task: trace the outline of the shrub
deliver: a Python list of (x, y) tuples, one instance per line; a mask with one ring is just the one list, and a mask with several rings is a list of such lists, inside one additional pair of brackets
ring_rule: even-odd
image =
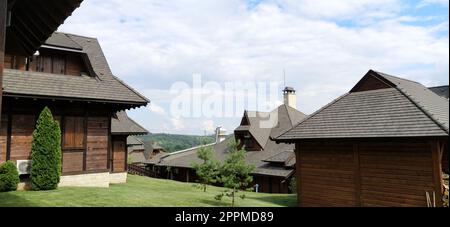
[(33, 133), (33, 139), (31, 151), (32, 164), (30, 177), (31, 179), (31, 190), (51, 190), (56, 189), (60, 179), (61, 171), (61, 133), (59, 125), (53, 118), (51, 111), (46, 106), (41, 113), (36, 124), (36, 128)]
[(0, 165), (0, 192), (14, 191), (17, 190), (17, 186), (20, 180), (19, 178), (19, 174), (15, 164), (11, 161), (7, 161), (7, 162)]
[(297, 192), (297, 182), (295, 177), (294, 177), (290, 179), (289, 185), (290, 193), (292, 194), (296, 194)]

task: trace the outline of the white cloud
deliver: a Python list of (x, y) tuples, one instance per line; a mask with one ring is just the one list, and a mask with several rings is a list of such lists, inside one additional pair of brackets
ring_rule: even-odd
[(207, 121), (203, 121), (202, 125), (202, 129), (208, 133), (214, 132), (215, 128), (216, 128), (214, 124), (214, 121), (212, 120), (205, 120)]
[(173, 125), (175, 130), (181, 130), (186, 128), (185, 123), (183, 119), (181, 118), (172, 118), (170, 119), (172, 124)]
[(417, 8), (425, 7), (426, 6), (436, 4), (449, 7), (449, 0), (423, 0), (418, 4)]
[(153, 102), (153, 103), (150, 104), (149, 107), (148, 107), (151, 112), (161, 115), (166, 115), (166, 112), (163, 107), (162, 107), (158, 105)]

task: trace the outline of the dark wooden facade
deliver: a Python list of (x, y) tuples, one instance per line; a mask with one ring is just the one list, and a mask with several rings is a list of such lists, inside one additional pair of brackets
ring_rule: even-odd
[[(258, 192), (264, 193), (268, 193), (285, 194), (292, 193), (289, 187), (290, 181), (292, 177), (287, 178), (264, 175), (253, 175), (253, 182), (249, 185), (255, 189), (255, 185), (258, 184)], [(196, 174), (194, 169), (189, 168), (171, 167), (169, 172), (166, 167), (156, 167), (160, 170), (157, 171), (160, 178), (164, 178), (171, 179), (177, 181), (190, 183), (188, 182), (197, 182), (199, 178)], [(216, 186), (222, 186), (217, 184)]]
[(286, 178), (282, 177), (278, 177), (263, 175), (257, 175), (253, 176), (254, 181), (253, 181), (252, 185), (254, 185), (258, 184), (258, 191), (264, 193), (268, 193), (285, 194), (292, 193), (289, 187), (290, 181), (292, 177), (286, 179)]
[[(1, 1), (0, 2), (0, 88), (3, 88), (3, 73), (4, 65), (5, 45), (6, 29), (7, 9), (7, 1), (3, 0)], [(0, 119), (2, 110), (1, 108), (2, 104), (3, 89), (0, 89)], [(1, 124), (2, 123), (0, 120), (0, 134), (2, 130), (3, 132), (3, 128)], [(2, 151), (0, 146), (0, 157), (4, 151)], [(1, 156), (0, 158), (0, 163), (1, 161)]]
[[(436, 193), (436, 198), (441, 198), (443, 186), (441, 173), (442, 167), (441, 162), (444, 151), (444, 147), (448, 145), (447, 141), (423, 138), (412, 140), (393, 140), (388, 142), (380, 140), (369, 140), (359, 141), (355, 140), (317, 141), (302, 141), (296, 143), (296, 165), (298, 177), (298, 206), (415, 206), (422, 207), (427, 206), (426, 192)], [(437, 205), (442, 206), (441, 200), (437, 199)]]
[(111, 137), (111, 116), (114, 111), (114, 107), (106, 104), (98, 104), (83, 102), (54, 101), (50, 100), (17, 99), (10, 97), (4, 99), (2, 118), (2, 123), (4, 126), (0, 132), (0, 162), (7, 160), (17, 161), (18, 160), (29, 160), (31, 151), (32, 135), (36, 122), (41, 110), (46, 106), (50, 108), (55, 118), (60, 124), (62, 135), (62, 171), (63, 175), (68, 175), (98, 172), (126, 172), (126, 137)]

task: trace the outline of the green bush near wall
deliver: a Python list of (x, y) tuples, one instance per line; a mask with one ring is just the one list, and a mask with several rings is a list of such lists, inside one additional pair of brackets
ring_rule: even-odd
[(32, 162), (30, 178), (31, 178), (31, 189), (36, 191), (41, 190), (51, 190), (56, 189), (60, 180), (61, 172), (61, 131), (58, 122), (55, 121), (49, 108), (45, 107), (38, 119), (33, 135), (33, 139), (31, 151), (31, 156)]
[(14, 162), (8, 161), (0, 165), (0, 192), (16, 191), (17, 189), (18, 184), (20, 180), (18, 171)]

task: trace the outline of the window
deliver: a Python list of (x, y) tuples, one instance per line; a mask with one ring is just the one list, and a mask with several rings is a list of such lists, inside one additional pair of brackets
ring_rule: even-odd
[(64, 121), (64, 135), (63, 137), (64, 141), (63, 148), (68, 149), (84, 149), (85, 129), (84, 118), (82, 117), (66, 117)]

